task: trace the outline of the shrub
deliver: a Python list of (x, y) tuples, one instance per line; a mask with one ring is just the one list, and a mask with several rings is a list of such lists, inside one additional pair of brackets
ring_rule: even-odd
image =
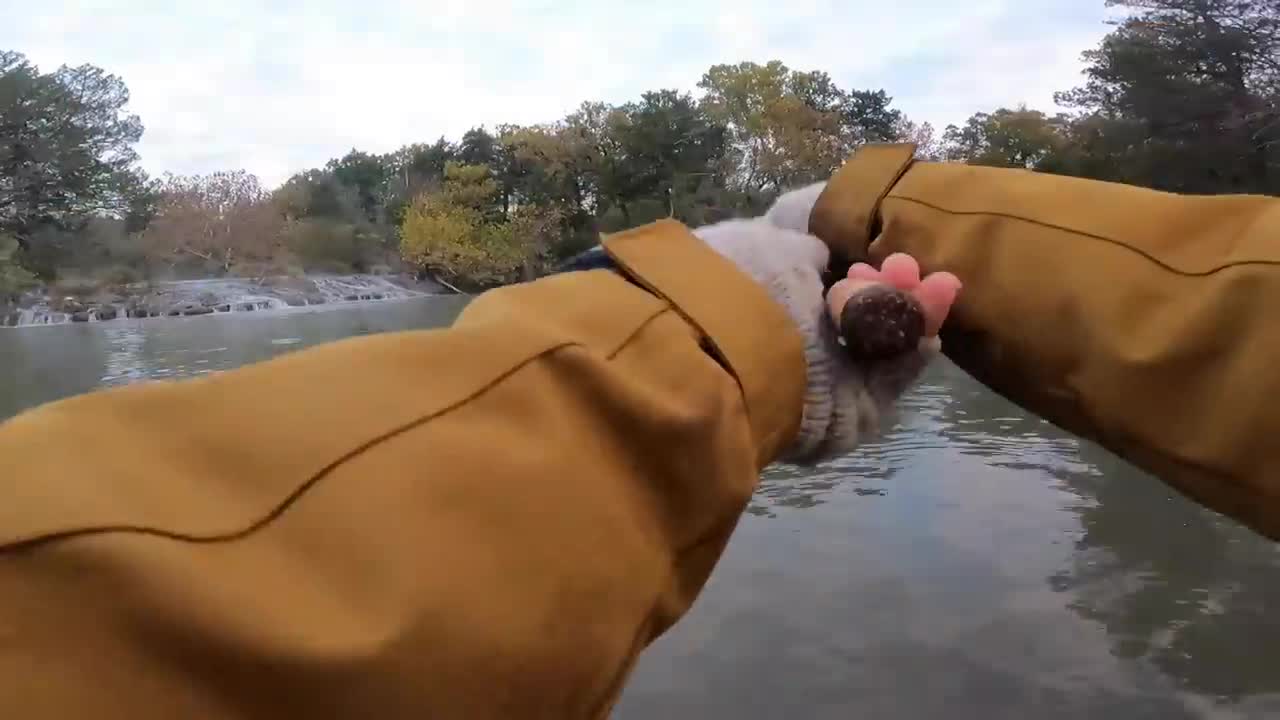
[(495, 226), (484, 222), (479, 213), (469, 208), (454, 205), (427, 196), (413, 203), (406, 212), (401, 232), (401, 251), (406, 261), (449, 282), (483, 287), (513, 281), (518, 275), (526, 255), (507, 225)]
[(18, 246), (17, 240), (0, 234), (0, 305), (5, 304), (24, 291), (35, 287), (39, 284), (37, 278), (18, 264), (16, 257)]
[(384, 262), (386, 253), (382, 236), (369, 225), (344, 222), (330, 218), (314, 217), (291, 222), (285, 230), (285, 245), (305, 270), (311, 271), (342, 272), (364, 272), (371, 266)]

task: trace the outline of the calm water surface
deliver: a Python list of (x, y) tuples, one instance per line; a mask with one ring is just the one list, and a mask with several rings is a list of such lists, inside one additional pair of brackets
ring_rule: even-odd
[[(809, 473), (769, 471), (721, 564), (692, 612), (644, 656), (615, 716), (619, 718), (957, 718), (1153, 718), (1280, 718), (1280, 548), (1180, 497), (1091, 444), (1080, 442), (989, 393), (954, 367), (940, 363), (906, 401), (900, 428), (875, 446)], [(0, 330), (0, 419), (46, 401), (108, 385), (218, 371), (346, 336), (446, 324), (462, 306), (458, 299), (436, 298), (256, 315), (215, 316)]]

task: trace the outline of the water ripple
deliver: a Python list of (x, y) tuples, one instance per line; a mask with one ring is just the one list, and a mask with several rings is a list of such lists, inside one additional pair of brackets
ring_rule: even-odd
[(976, 397), (990, 403), (993, 396), (951, 376), (940, 380), (925, 380), (900, 400), (896, 427), (860, 447), (856, 452), (807, 469), (776, 465), (766, 471), (748, 510), (753, 514), (772, 518), (780, 508), (803, 509), (817, 506), (836, 498), (878, 498), (892, 492), (893, 477), (909, 468), (936, 463), (953, 466), (958, 456), (974, 458), (982, 467), (1042, 472), (1051, 477), (1098, 474), (1098, 468), (1079, 457), (1079, 442), (1040, 419), (1021, 414), (1005, 402), (998, 412), (972, 412)]

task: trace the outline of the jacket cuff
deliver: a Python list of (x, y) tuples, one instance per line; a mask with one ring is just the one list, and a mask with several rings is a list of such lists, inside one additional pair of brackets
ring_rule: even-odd
[(665, 300), (702, 334), (710, 348), (739, 384), (757, 452), (757, 465), (761, 468), (774, 461), (798, 433), (806, 384), (803, 336), (783, 309), (761, 286), (675, 220), (662, 220), (606, 237), (602, 246), (624, 274)]
[(817, 199), (809, 218), (809, 232), (823, 241), (833, 252), (833, 265), (866, 261), (868, 247), (879, 232), (879, 209), (882, 201), (913, 164), (916, 146), (910, 143), (873, 144), (862, 147), (834, 174)]

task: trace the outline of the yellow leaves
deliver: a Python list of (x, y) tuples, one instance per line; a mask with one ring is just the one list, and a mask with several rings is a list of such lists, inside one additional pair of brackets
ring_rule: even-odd
[(833, 112), (818, 110), (807, 105), (798, 97), (791, 95), (779, 98), (763, 109), (766, 142), (761, 144), (758, 154), (758, 169), (771, 178), (781, 187), (791, 186), (829, 175), (846, 158), (849, 147), (841, 132), (839, 116)]
[(503, 137), (503, 142), (512, 149), (515, 159), (519, 162), (537, 167), (549, 177), (562, 178), (576, 175), (589, 162), (593, 148), (590, 139), (581, 127), (557, 127), (535, 126), (520, 128)]
[(793, 71), (779, 61), (773, 61), (763, 65), (751, 62), (713, 66), (698, 84), (705, 92), (702, 105), (707, 114), (728, 127), (736, 162), (735, 173), (747, 188), (771, 188), (779, 190), (826, 177), (846, 158), (855, 137), (842, 123), (841, 104), (848, 100), (848, 95), (834, 86), (825, 74)]
[(498, 192), (485, 167), (451, 164), (446, 170), (445, 185), (439, 192), (420, 195), (406, 211), (401, 228), (401, 254), (406, 261), (418, 267), (440, 275), (449, 281), (462, 280), (469, 284), (483, 286), (509, 282), (516, 279), (532, 251), (527, 238), (516, 232), (518, 228), (509, 222), (488, 220), (483, 211)]
[(766, 123), (760, 110), (784, 97), (786, 80), (792, 71), (779, 61), (771, 61), (764, 65), (751, 62), (744, 62), (733, 65), (722, 64), (714, 66), (707, 71), (698, 86), (706, 91), (704, 102), (708, 110), (721, 121), (738, 127), (751, 134), (758, 135), (766, 131)]
[(444, 178), (444, 197), (450, 204), (479, 210), (491, 204), (498, 192), (498, 184), (492, 179), (489, 167), (482, 165), (469, 165), (453, 162), (446, 163)]

